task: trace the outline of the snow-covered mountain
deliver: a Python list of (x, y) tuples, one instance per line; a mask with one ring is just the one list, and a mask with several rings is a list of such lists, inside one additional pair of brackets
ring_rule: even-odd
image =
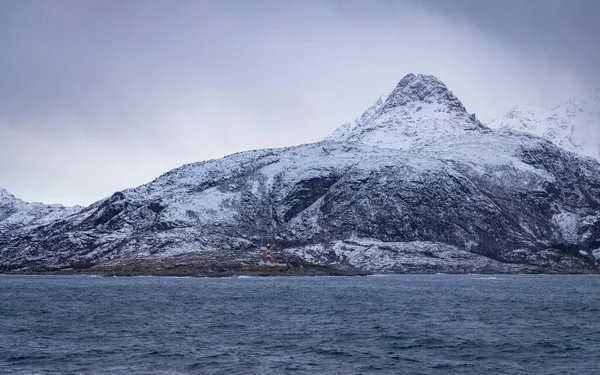
[(573, 270), (597, 270), (600, 259), (600, 163), (566, 151), (542, 138), (510, 129), (491, 130), (477, 121), (443, 83), (429, 75), (410, 75), (403, 78), (390, 95), (383, 97), (355, 122), (342, 126), (324, 141), (300, 146), (242, 152), (224, 158), (186, 165), (171, 171), (142, 186), (118, 192), (78, 212), (43, 225), (29, 226), (0, 246), (0, 270), (53, 270), (82, 265), (97, 267), (117, 266), (126, 268), (142, 263), (158, 269), (184, 264), (202, 271), (237, 269), (257, 264), (265, 242), (271, 242), (282, 257), (306, 263), (381, 272), (533, 272)]
[(418, 74), (409, 74), (401, 80), (391, 94), (381, 97), (357, 119), (351, 123), (343, 125), (337, 129), (324, 140), (344, 142), (358, 142), (375, 146), (402, 149), (408, 149), (428, 143), (432, 140), (452, 135), (462, 134), (476, 130), (486, 129), (473, 115), (469, 113), (455, 95), (439, 80), (435, 76)]
[(539, 108), (529, 105), (517, 106), (507, 113), (491, 122), (489, 126), (494, 129), (509, 128), (527, 132), (540, 136), (570, 151), (595, 158), (600, 160), (600, 90), (593, 96), (581, 95), (570, 100), (564, 104), (551, 109)]
[(47, 205), (40, 203), (29, 203), (17, 198), (0, 187), (0, 235), (5, 234), (15, 234), (28, 228), (48, 224), (69, 216), (81, 210), (83, 207), (78, 206), (72, 207), (67, 207), (57, 204), (51, 205)]

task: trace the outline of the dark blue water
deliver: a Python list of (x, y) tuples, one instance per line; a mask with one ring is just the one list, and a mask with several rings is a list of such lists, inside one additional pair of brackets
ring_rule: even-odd
[(0, 374), (425, 374), (600, 374), (600, 276), (546, 276), (408, 275), (384, 277), (244, 278), (213, 279), (144, 277), (122, 278), (39, 276), (0, 276)]

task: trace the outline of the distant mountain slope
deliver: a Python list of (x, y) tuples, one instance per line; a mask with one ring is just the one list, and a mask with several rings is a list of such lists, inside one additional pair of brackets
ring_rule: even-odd
[(517, 106), (507, 113), (491, 122), (489, 126), (494, 129), (509, 128), (532, 133), (544, 138), (568, 150), (600, 160), (600, 90), (592, 97), (582, 95), (574, 98), (562, 105), (552, 109), (537, 108), (529, 105)]
[(0, 233), (8, 233), (21, 230), (28, 227), (34, 226), (45, 225), (73, 214), (84, 208), (79, 206), (71, 207), (66, 207), (58, 204), (50, 205), (39, 203), (31, 203), (25, 202), (9, 193), (4, 189), (0, 187)]
[[(17, 198), (0, 187), (0, 255), (8, 244), (14, 241), (18, 241), (33, 229), (37, 227), (51, 224), (66, 218), (82, 209), (82, 207), (67, 207), (60, 205), (47, 205), (40, 203), (31, 203), (25, 202)], [(2, 264), (2, 258), (0, 258), (0, 264)]]
[(117, 193), (71, 215), (35, 227), (29, 226), (0, 246), (0, 270), (53, 270), (83, 265), (126, 267), (151, 260), (156, 268), (164, 268), (168, 263), (190, 264), (200, 270), (230, 270), (256, 265), (265, 242), (271, 242), (284, 259), (349, 269), (382, 272), (561, 272), (575, 270), (597, 271), (600, 258), (600, 164), (593, 160), (570, 153), (539, 137), (510, 129), (492, 130), (480, 124), (436, 77), (412, 74), (403, 78), (390, 95), (381, 99), (358, 120), (340, 128), (324, 141), (300, 146), (242, 152), (220, 159), (186, 165), (171, 171), (142, 186)]

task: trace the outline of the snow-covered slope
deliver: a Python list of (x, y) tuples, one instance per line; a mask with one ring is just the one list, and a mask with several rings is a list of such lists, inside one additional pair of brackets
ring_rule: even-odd
[(593, 160), (570, 153), (539, 137), (510, 129), (492, 130), (480, 124), (439, 80), (432, 76), (410, 75), (403, 78), (391, 94), (379, 101), (358, 120), (342, 127), (324, 141), (300, 146), (243, 152), (220, 159), (186, 165), (171, 171), (142, 186), (118, 192), (70, 216), (36, 227), (29, 226), (18, 236), (0, 246), (0, 270), (46, 270), (82, 265), (126, 265), (153, 258), (162, 267), (167, 259), (193, 254), (198, 268), (229, 269), (256, 264), (264, 242), (271, 242), (278, 253), (306, 262), (375, 271), (446, 272), (504, 272), (584, 269), (597, 271), (600, 258), (600, 164)]
[(600, 160), (600, 90), (593, 96), (582, 95), (572, 99), (560, 106), (550, 109), (539, 108), (529, 105), (517, 106), (507, 113), (491, 122), (489, 126), (494, 129), (507, 128), (528, 132), (544, 138), (570, 151), (595, 158)]
[(31, 227), (46, 225), (69, 216), (81, 210), (83, 207), (78, 206), (72, 207), (66, 207), (58, 204), (52, 205), (47, 205), (40, 203), (29, 203), (17, 198), (0, 187), (0, 235), (14, 235)]
[(468, 113), (463, 105), (449, 89), (439, 80), (435, 76), (418, 74), (409, 74), (403, 78), (389, 95), (382, 97), (361, 116), (352, 123), (343, 125), (337, 129), (324, 140), (347, 142), (358, 142), (375, 146), (402, 149), (407, 149), (429, 142), (433, 139), (463, 134), (468, 132), (486, 129), (473, 115)]
[(340, 141), (345, 141), (348, 135), (357, 129), (364, 127), (368, 123), (376, 116), (377, 116), (387, 99), (389, 95), (383, 95), (378, 98), (376, 102), (368, 108), (357, 118), (353, 121), (349, 123), (344, 124), (337, 128), (332, 134), (325, 138), (325, 140)]

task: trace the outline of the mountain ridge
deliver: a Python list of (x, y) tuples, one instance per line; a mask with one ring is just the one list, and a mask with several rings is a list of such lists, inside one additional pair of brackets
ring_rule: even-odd
[(488, 126), (495, 129), (508, 128), (528, 132), (546, 139), (570, 151), (600, 160), (600, 89), (593, 95), (579, 95), (556, 107), (547, 109), (529, 105), (518, 105), (503, 115), (490, 122)]
[(87, 207), (44, 223), (13, 228), (9, 234), (0, 225), (0, 272), (55, 271), (76, 268), (136, 267), (143, 263), (157, 272), (175, 261), (201, 274), (247, 269), (256, 265), (263, 254), (263, 245), (268, 241), (288, 264), (322, 266), (368, 272), (597, 272), (600, 259), (600, 163), (567, 151), (540, 137), (509, 129), (492, 130), (476, 120), (440, 81), (425, 75), (407, 75), (396, 86), (394, 95), (381, 98), (352, 124), (320, 142), (275, 149), (252, 150), (176, 168), (143, 185), (120, 191)]

